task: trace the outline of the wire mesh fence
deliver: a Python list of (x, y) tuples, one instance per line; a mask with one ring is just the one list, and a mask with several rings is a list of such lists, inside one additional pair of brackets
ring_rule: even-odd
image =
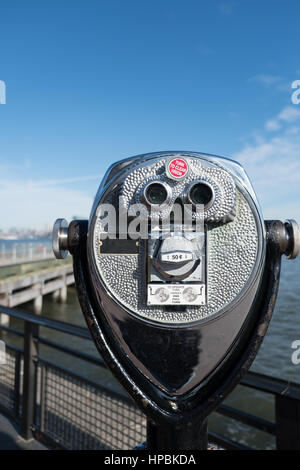
[(20, 415), (20, 409), (19, 405), (20, 389), (22, 377), (22, 367), (20, 353), (12, 348), (8, 347), (7, 346), (5, 356), (5, 363), (0, 365), (0, 407), (6, 410), (9, 414), (14, 416), (17, 419)]
[(82, 379), (64, 370), (39, 361), (40, 373), (41, 400), (39, 417), (35, 423), (38, 430), (62, 447), (68, 449), (83, 449), (87, 450), (98, 449), (131, 449), (146, 439), (146, 419), (133, 403), (122, 398), (120, 394), (115, 394), (101, 386)]
[[(36, 382), (34, 402), (35, 410), (35, 419), (33, 425), (33, 429), (57, 446), (65, 449), (76, 450), (98, 450), (102, 449), (121, 450), (131, 449), (146, 439), (146, 420), (144, 416), (130, 399), (104, 387), (99, 384), (93, 383), (59, 367), (48, 364), (42, 360), (37, 360), (36, 365)], [(22, 406), (23, 359), (18, 351), (8, 347), (6, 353), (6, 363), (0, 366), (0, 408), (17, 419), (22, 417)]]

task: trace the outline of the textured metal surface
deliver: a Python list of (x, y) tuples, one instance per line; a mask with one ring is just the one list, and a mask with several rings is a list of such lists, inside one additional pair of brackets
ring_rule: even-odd
[[(233, 179), (228, 172), (205, 163), (205, 166), (199, 159), (189, 158), (190, 170), (188, 174), (183, 180), (177, 181), (170, 180), (165, 173), (165, 167), (166, 159), (162, 159), (150, 164), (142, 165), (128, 174), (122, 186), (121, 196), (121, 200), (125, 210), (128, 210), (129, 206), (136, 203), (143, 203), (143, 196), (144, 188), (152, 181), (159, 181), (167, 182), (172, 189), (172, 195), (169, 206), (163, 206), (163, 210), (154, 212), (155, 217), (167, 217), (171, 210), (173, 204), (178, 197), (182, 197), (184, 199), (190, 185), (194, 181), (201, 180), (208, 183), (213, 189), (215, 196), (213, 204), (204, 210), (204, 219), (213, 222), (219, 221), (234, 210), (235, 202), (235, 185)], [(189, 209), (188, 212), (192, 214), (193, 218), (203, 218), (202, 214)], [(150, 211), (145, 209), (141, 214), (148, 217)]]
[(198, 307), (188, 306), (185, 312), (175, 311), (171, 312), (165, 311), (158, 307), (146, 305), (146, 287), (144, 258), (145, 252), (145, 243), (140, 243), (141, 255), (99, 255), (99, 221), (94, 234), (94, 247), (97, 265), (102, 278), (108, 289), (116, 299), (136, 314), (151, 320), (167, 323), (186, 323), (204, 319), (218, 313), (229, 304), (234, 301), (241, 292), (255, 269), (261, 255), (259, 247), (258, 223), (249, 205), (241, 191), (237, 190), (236, 205), (236, 216), (231, 223), (208, 228), (207, 287), (207, 305)]

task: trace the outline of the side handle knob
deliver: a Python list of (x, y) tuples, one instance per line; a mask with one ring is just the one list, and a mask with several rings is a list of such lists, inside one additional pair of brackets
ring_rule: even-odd
[(284, 224), (286, 231), (287, 245), (287, 249), (285, 252), (286, 257), (289, 259), (294, 259), (297, 257), (300, 250), (300, 232), (299, 227), (297, 223), (294, 219), (287, 219), (284, 223)]
[(69, 252), (68, 247), (68, 223), (65, 219), (61, 218), (56, 220), (53, 227), (52, 238), (52, 246), (54, 254), (57, 259), (65, 259), (68, 255)]

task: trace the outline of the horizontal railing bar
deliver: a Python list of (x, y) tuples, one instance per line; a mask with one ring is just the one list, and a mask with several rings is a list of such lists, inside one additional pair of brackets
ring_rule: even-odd
[(18, 353), (24, 354), (22, 353), (24, 353), (23, 349), (15, 345), (13, 345), (9, 343), (5, 342), (5, 345), (6, 349), (10, 349)]
[(24, 336), (24, 332), (18, 329), (11, 327), (3, 326), (5, 325), (0, 325), (0, 330), (8, 332), (16, 335), (24, 337), (22, 336)]
[[(39, 336), (39, 342), (45, 345), (79, 358), (88, 362), (93, 363), (100, 366), (100, 367), (107, 368), (105, 362), (99, 358), (91, 355), (60, 344)], [(2, 330), (19, 336), (24, 337), (24, 332), (20, 330), (11, 327), (7, 327), (0, 324), (0, 330)]]
[(284, 380), (274, 377), (268, 376), (251, 371), (242, 379), (240, 383), (241, 385), (275, 395), (283, 395), (290, 398), (295, 400), (300, 401), (300, 384)]
[(217, 433), (213, 432), (209, 432), (208, 435), (208, 439), (213, 443), (227, 450), (253, 450), (252, 448), (245, 445), (232, 440)]
[(264, 419), (237, 409), (230, 407), (226, 405), (220, 405), (216, 412), (222, 415), (236, 420), (237, 421), (255, 428), (261, 431), (268, 433), (272, 435), (276, 435), (276, 425), (273, 423)]
[[(244, 377), (240, 383), (241, 385), (275, 395), (283, 395), (296, 400), (300, 400), (300, 384), (295, 383), (253, 372), (248, 372), (248, 374)], [(85, 328), (60, 321), (51, 319), (43, 316), (21, 311), (17, 309), (12, 309), (7, 307), (1, 306), (1, 312), (13, 317), (36, 324), (41, 326), (59, 331), (71, 335), (85, 339), (91, 340), (90, 334), (87, 328)]]
[(94, 380), (90, 379), (83, 375), (75, 372), (67, 368), (59, 366), (58, 364), (39, 355), (38, 358), (38, 362), (45, 365), (57, 370), (57, 371), (61, 373), (65, 373), (78, 380), (82, 380), (86, 384), (92, 386), (106, 393), (110, 394), (124, 402), (126, 402), (130, 405), (136, 408), (135, 402), (126, 394), (122, 392), (117, 391), (106, 385), (100, 384)]
[(97, 357), (91, 355), (60, 344), (52, 341), (45, 338), (40, 337), (39, 340), (40, 343), (52, 348), (56, 349), (68, 354), (91, 363), (93, 363), (100, 366), (100, 367), (107, 368), (107, 367), (104, 361)]
[(13, 317), (20, 319), (24, 321), (28, 321), (34, 324), (59, 331), (68, 334), (72, 335), (86, 339), (91, 340), (91, 336), (87, 328), (85, 328), (67, 323), (58, 320), (54, 320), (47, 317), (42, 316), (29, 313), (25, 313), (17, 309), (12, 309), (7, 307), (1, 306), (1, 312)]

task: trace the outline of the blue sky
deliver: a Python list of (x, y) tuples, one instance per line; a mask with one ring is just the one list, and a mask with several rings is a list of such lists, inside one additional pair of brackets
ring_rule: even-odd
[(0, 105), (0, 204), (1, 228), (16, 226), (42, 227), (53, 222), (56, 217), (88, 216), (101, 176), (112, 162), (136, 154), (153, 151), (173, 149), (193, 150), (229, 156), (238, 160), (244, 165), (252, 180), (261, 202), (266, 219), (293, 217), (300, 220), (300, 105), (291, 104), (292, 82), (300, 78), (300, 30), (299, 25), (300, 5), (297, 0), (276, 1), (272, 0), (184, 1), (169, 0), (83, 1), (11, 1), (0, 2), (0, 79), (6, 82), (6, 105)]

